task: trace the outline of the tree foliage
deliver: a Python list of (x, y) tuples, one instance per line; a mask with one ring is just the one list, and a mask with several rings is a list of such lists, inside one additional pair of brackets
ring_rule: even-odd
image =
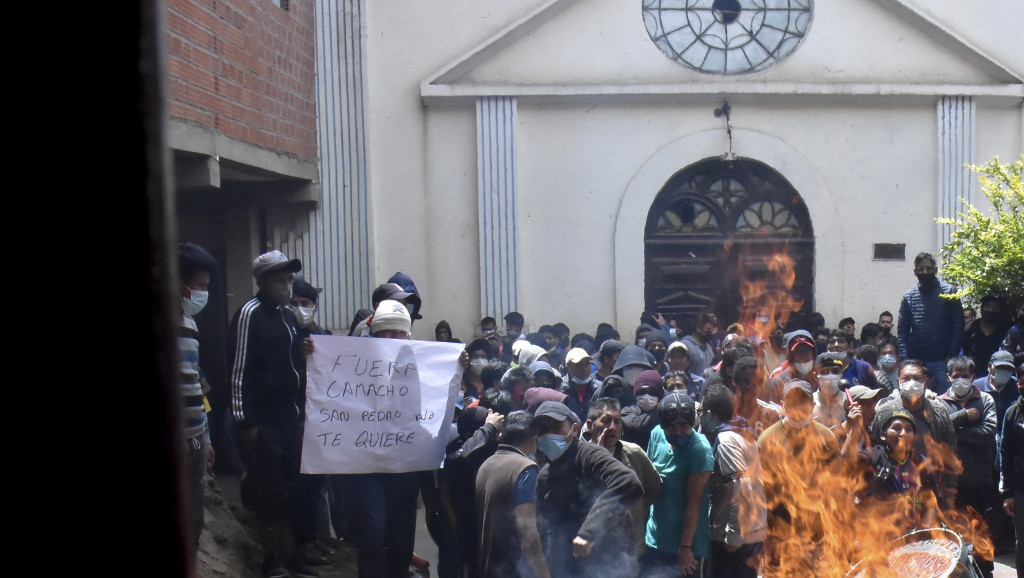
[(953, 229), (950, 240), (941, 250), (944, 279), (961, 289), (955, 295), (971, 303), (977, 303), (987, 294), (998, 294), (1005, 303), (1015, 306), (1024, 300), (1024, 185), (1021, 180), (1024, 173), (1024, 154), (1017, 162), (1001, 164), (996, 156), (984, 166), (973, 165), (968, 168), (980, 174), (981, 187), (992, 208), (991, 214), (983, 213), (963, 199), (964, 211), (959, 213), (955, 219), (942, 218), (936, 219), (939, 223), (952, 225)]

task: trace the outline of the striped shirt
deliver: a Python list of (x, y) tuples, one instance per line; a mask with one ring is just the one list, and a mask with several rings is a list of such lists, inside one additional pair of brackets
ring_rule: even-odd
[(187, 440), (204, 434), (206, 427), (206, 417), (202, 391), (199, 374), (199, 349), (198, 332), (195, 320), (184, 314), (178, 338), (178, 344), (180, 356), (180, 370), (182, 391), (184, 406), (185, 436)]

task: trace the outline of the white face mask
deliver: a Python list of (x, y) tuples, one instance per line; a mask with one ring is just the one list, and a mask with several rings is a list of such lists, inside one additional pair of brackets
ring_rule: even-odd
[(473, 374), (480, 375), (483, 369), (487, 364), (489, 360), (477, 358), (470, 361), (470, 370)]
[(841, 379), (840, 375), (827, 374), (819, 376), (819, 383), (821, 391), (827, 395), (835, 395), (839, 390), (839, 384)]
[(972, 384), (971, 380), (964, 378), (957, 378), (952, 381), (950, 389), (952, 396), (958, 399), (962, 399), (968, 396), (972, 389)]
[(644, 368), (640, 367), (628, 367), (623, 370), (623, 377), (629, 387), (632, 388), (634, 384), (640, 373), (644, 372)]
[(793, 364), (798, 373), (802, 375), (807, 375), (812, 370), (814, 365), (814, 361), (810, 361), (803, 363), (795, 363)]
[(645, 412), (653, 410), (657, 405), (659, 400), (656, 396), (649, 394), (643, 394), (636, 397), (637, 405)]
[(797, 421), (787, 417), (782, 417), (783, 421), (788, 427), (796, 429), (802, 429), (810, 425), (811, 418), (809, 416), (802, 420)]
[(297, 325), (304, 328), (312, 325), (315, 308), (302, 307), (298, 307), (295, 309)]
[(182, 297), (182, 305), (184, 314), (190, 317), (195, 315), (202, 311), (207, 304), (208, 300), (208, 291), (194, 290), (190, 290), (191, 294), (190, 298)]
[(917, 401), (924, 394), (925, 384), (922, 382), (911, 380), (910, 381), (899, 383), (899, 389), (902, 397), (913, 403)]

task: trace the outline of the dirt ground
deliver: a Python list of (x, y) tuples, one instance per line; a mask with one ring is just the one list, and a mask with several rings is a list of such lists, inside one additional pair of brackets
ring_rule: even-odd
[[(255, 529), (253, 514), (242, 507), (238, 499), (238, 479), (227, 476), (207, 478), (204, 529), (201, 537), (197, 563), (197, 578), (259, 578), (262, 552)], [(316, 568), (322, 578), (347, 578), (357, 576), (354, 548), (347, 543), (338, 541), (332, 544), (336, 550), (330, 557), (333, 564)]]

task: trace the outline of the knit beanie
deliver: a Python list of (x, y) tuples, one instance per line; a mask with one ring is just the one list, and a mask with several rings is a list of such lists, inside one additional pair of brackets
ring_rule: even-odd
[(664, 397), (664, 389), (661, 375), (656, 370), (645, 370), (639, 374), (634, 384), (634, 395), (640, 395), (641, 390), (645, 388), (649, 391), (644, 393), (650, 393), (660, 398)]
[(407, 333), (411, 332), (411, 317), (405, 305), (397, 301), (391, 300), (384, 300), (378, 306), (373, 316), (372, 322), (370, 326), (372, 335), (384, 330), (401, 330)]

